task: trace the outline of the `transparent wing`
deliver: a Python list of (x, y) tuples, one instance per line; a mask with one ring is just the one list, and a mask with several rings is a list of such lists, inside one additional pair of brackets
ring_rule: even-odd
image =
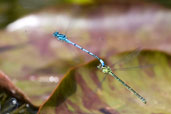
[(114, 62), (114, 64), (110, 65), (111, 68), (118, 64), (123, 64), (124, 62), (124, 64), (129, 62), (138, 56), (141, 51), (141, 49), (140, 48), (136, 48), (134, 51), (127, 55), (118, 60), (119, 61)]
[(68, 26), (65, 31), (64, 34), (67, 35), (72, 26), (72, 24), (73, 26), (75, 22), (75, 18), (78, 17), (76, 16), (80, 14), (80, 7), (78, 6), (74, 6), (73, 5), (74, 9), (72, 9), (72, 14), (71, 12), (72, 16), (70, 17), (70, 21), (68, 25)]
[[(131, 53), (128, 55), (123, 57), (119, 60), (110, 66), (113, 66), (119, 64), (125, 64), (131, 61), (137, 57), (141, 51), (141, 50), (142, 49), (138, 48), (136, 49)], [(154, 67), (154, 64), (149, 64), (147, 65), (141, 65), (133, 66), (122, 68), (113, 68), (112, 71), (126, 71), (133, 70), (142, 69)], [(106, 78), (106, 73), (105, 76), (102, 80), (98, 86), (96, 90), (96, 92), (98, 88), (101, 88), (102, 84)]]
[(56, 13), (58, 13), (55, 18), (55, 21), (53, 27), (53, 32), (51, 33), (58, 32), (62, 34), (65, 34), (67, 37), (68, 32), (70, 32), (72, 27), (73, 24), (74, 26), (74, 22), (76, 17), (79, 13), (78, 13), (80, 10), (79, 6), (75, 5), (74, 5), (70, 7), (65, 8), (67, 9), (66, 10), (62, 10), (58, 9), (60, 10)]
[(101, 89), (102, 85), (105, 80), (107, 76), (107, 74), (105, 74), (103, 78), (100, 82), (95, 90), (96, 93), (98, 89)]
[(114, 68), (111, 70), (118, 71), (125, 71), (134, 70), (141, 69), (150, 68), (156, 66), (154, 64), (150, 64), (148, 65), (144, 65), (134, 66), (122, 68)]
[[(138, 48), (136, 49), (131, 53), (130, 54), (123, 57), (114, 63), (115, 64), (110, 65), (111, 68), (116, 65), (119, 64), (127, 63), (131, 61), (132, 60), (137, 57), (141, 50), (142, 49)], [(119, 71), (120, 70), (124, 71), (122, 70), (130, 70), (144, 68), (149, 66), (143, 65), (145, 66), (141, 65), (143, 66), (136, 66), (124, 68), (117, 68), (111, 69), (115, 71), (118, 70)], [(95, 91), (96, 93), (97, 91), (97, 90), (101, 88), (103, 83), (105, 80), (107, 76), (107, 74), (105, 74), (104, 78), (103, 78), (97, 87)]]

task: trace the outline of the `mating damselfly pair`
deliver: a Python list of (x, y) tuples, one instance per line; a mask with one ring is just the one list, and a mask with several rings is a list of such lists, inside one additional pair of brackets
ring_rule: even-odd
[(78, 45), (75, 43), (74, 43), (67, 38), (64, 34), (60, 34), (59, 32), (55, 32), (54, 31), (53, 36), (57, 38), (58, 40), (63, 41), (67, 43), (71, 44), (76, 47), (87, 53), (92, 56), (98, 59), (100, 63), (100, 65), (96, 67), (99, 68), (104, 74), (108, 74), (110, 75), (116, 79), (130, 91), (136, 95), (142, 102), (146, 104), (147, 102), (145, 98), (144, 98), (133, 89), (122, 80), (112, 72), (111, 68), (105, 64), (105, 62), (97, 56), (91, 52)]

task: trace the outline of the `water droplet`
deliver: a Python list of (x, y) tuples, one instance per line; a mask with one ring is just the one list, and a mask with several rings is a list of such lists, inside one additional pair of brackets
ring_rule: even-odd
[(49, 78), (49, 82), (53, 82), (57, 83), (59, 80), (59, 78), (58, 77), (50, 76)]
[(26, 104), (27, 109), (30, 105), (28, 104)]
[(18, 107), (18, 103), (16, 98), (9, 98), (5, 103), (3, 106), (2, 111), (1, 109), (0, 113), (5, 114), (10, 114), (8, 113), (14, 110)]

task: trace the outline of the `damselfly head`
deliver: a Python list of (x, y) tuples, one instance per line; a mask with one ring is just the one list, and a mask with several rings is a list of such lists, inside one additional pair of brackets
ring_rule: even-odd
[(54, 32), (53, 35), (54, 37), (58, 37), (59, 32)]
[(67, 38), (65, 35), (61, 34), (58, 32), (54, 32), (53, 35), (55, 37), (59, 40), (65, 41)]

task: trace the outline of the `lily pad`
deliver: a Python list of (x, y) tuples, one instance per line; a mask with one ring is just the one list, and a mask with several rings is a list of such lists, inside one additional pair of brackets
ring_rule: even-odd
[[(133, 88), (147, 100), (147, 104), (144, 104), (132, 94), (122, 85), (112, 77), (108, 76), (101, 88), (96, 91), (97, 87), (102, 79), (104, 74), (100, 71), (95, 67), (100, 63), (96, 60), (92, 61), (86, 64), (80, 65), (69, 70), (60, 82), (57, 87), (47, 101), (43, 104), (39, 110), (39, 114), (167, 114), (171, 113), (170, 105), (171, 103), (171, 97), (170, 95), (171, 91), (170, 87), (171, 79), (171, 56), (165, 53), (157, 51), (142, 51), (137, 59), (128, 64), (128, 63), (123, 66), (130, 66), (134, 64), (154, 64), (154, 67), (124, 72), (115, 72), (117, 76), (118, 76), (127, 83)], [(123, 53), (116, 56), (112, 56), (110, 61), (115, 60), (122, 57), (128, 53)]]

